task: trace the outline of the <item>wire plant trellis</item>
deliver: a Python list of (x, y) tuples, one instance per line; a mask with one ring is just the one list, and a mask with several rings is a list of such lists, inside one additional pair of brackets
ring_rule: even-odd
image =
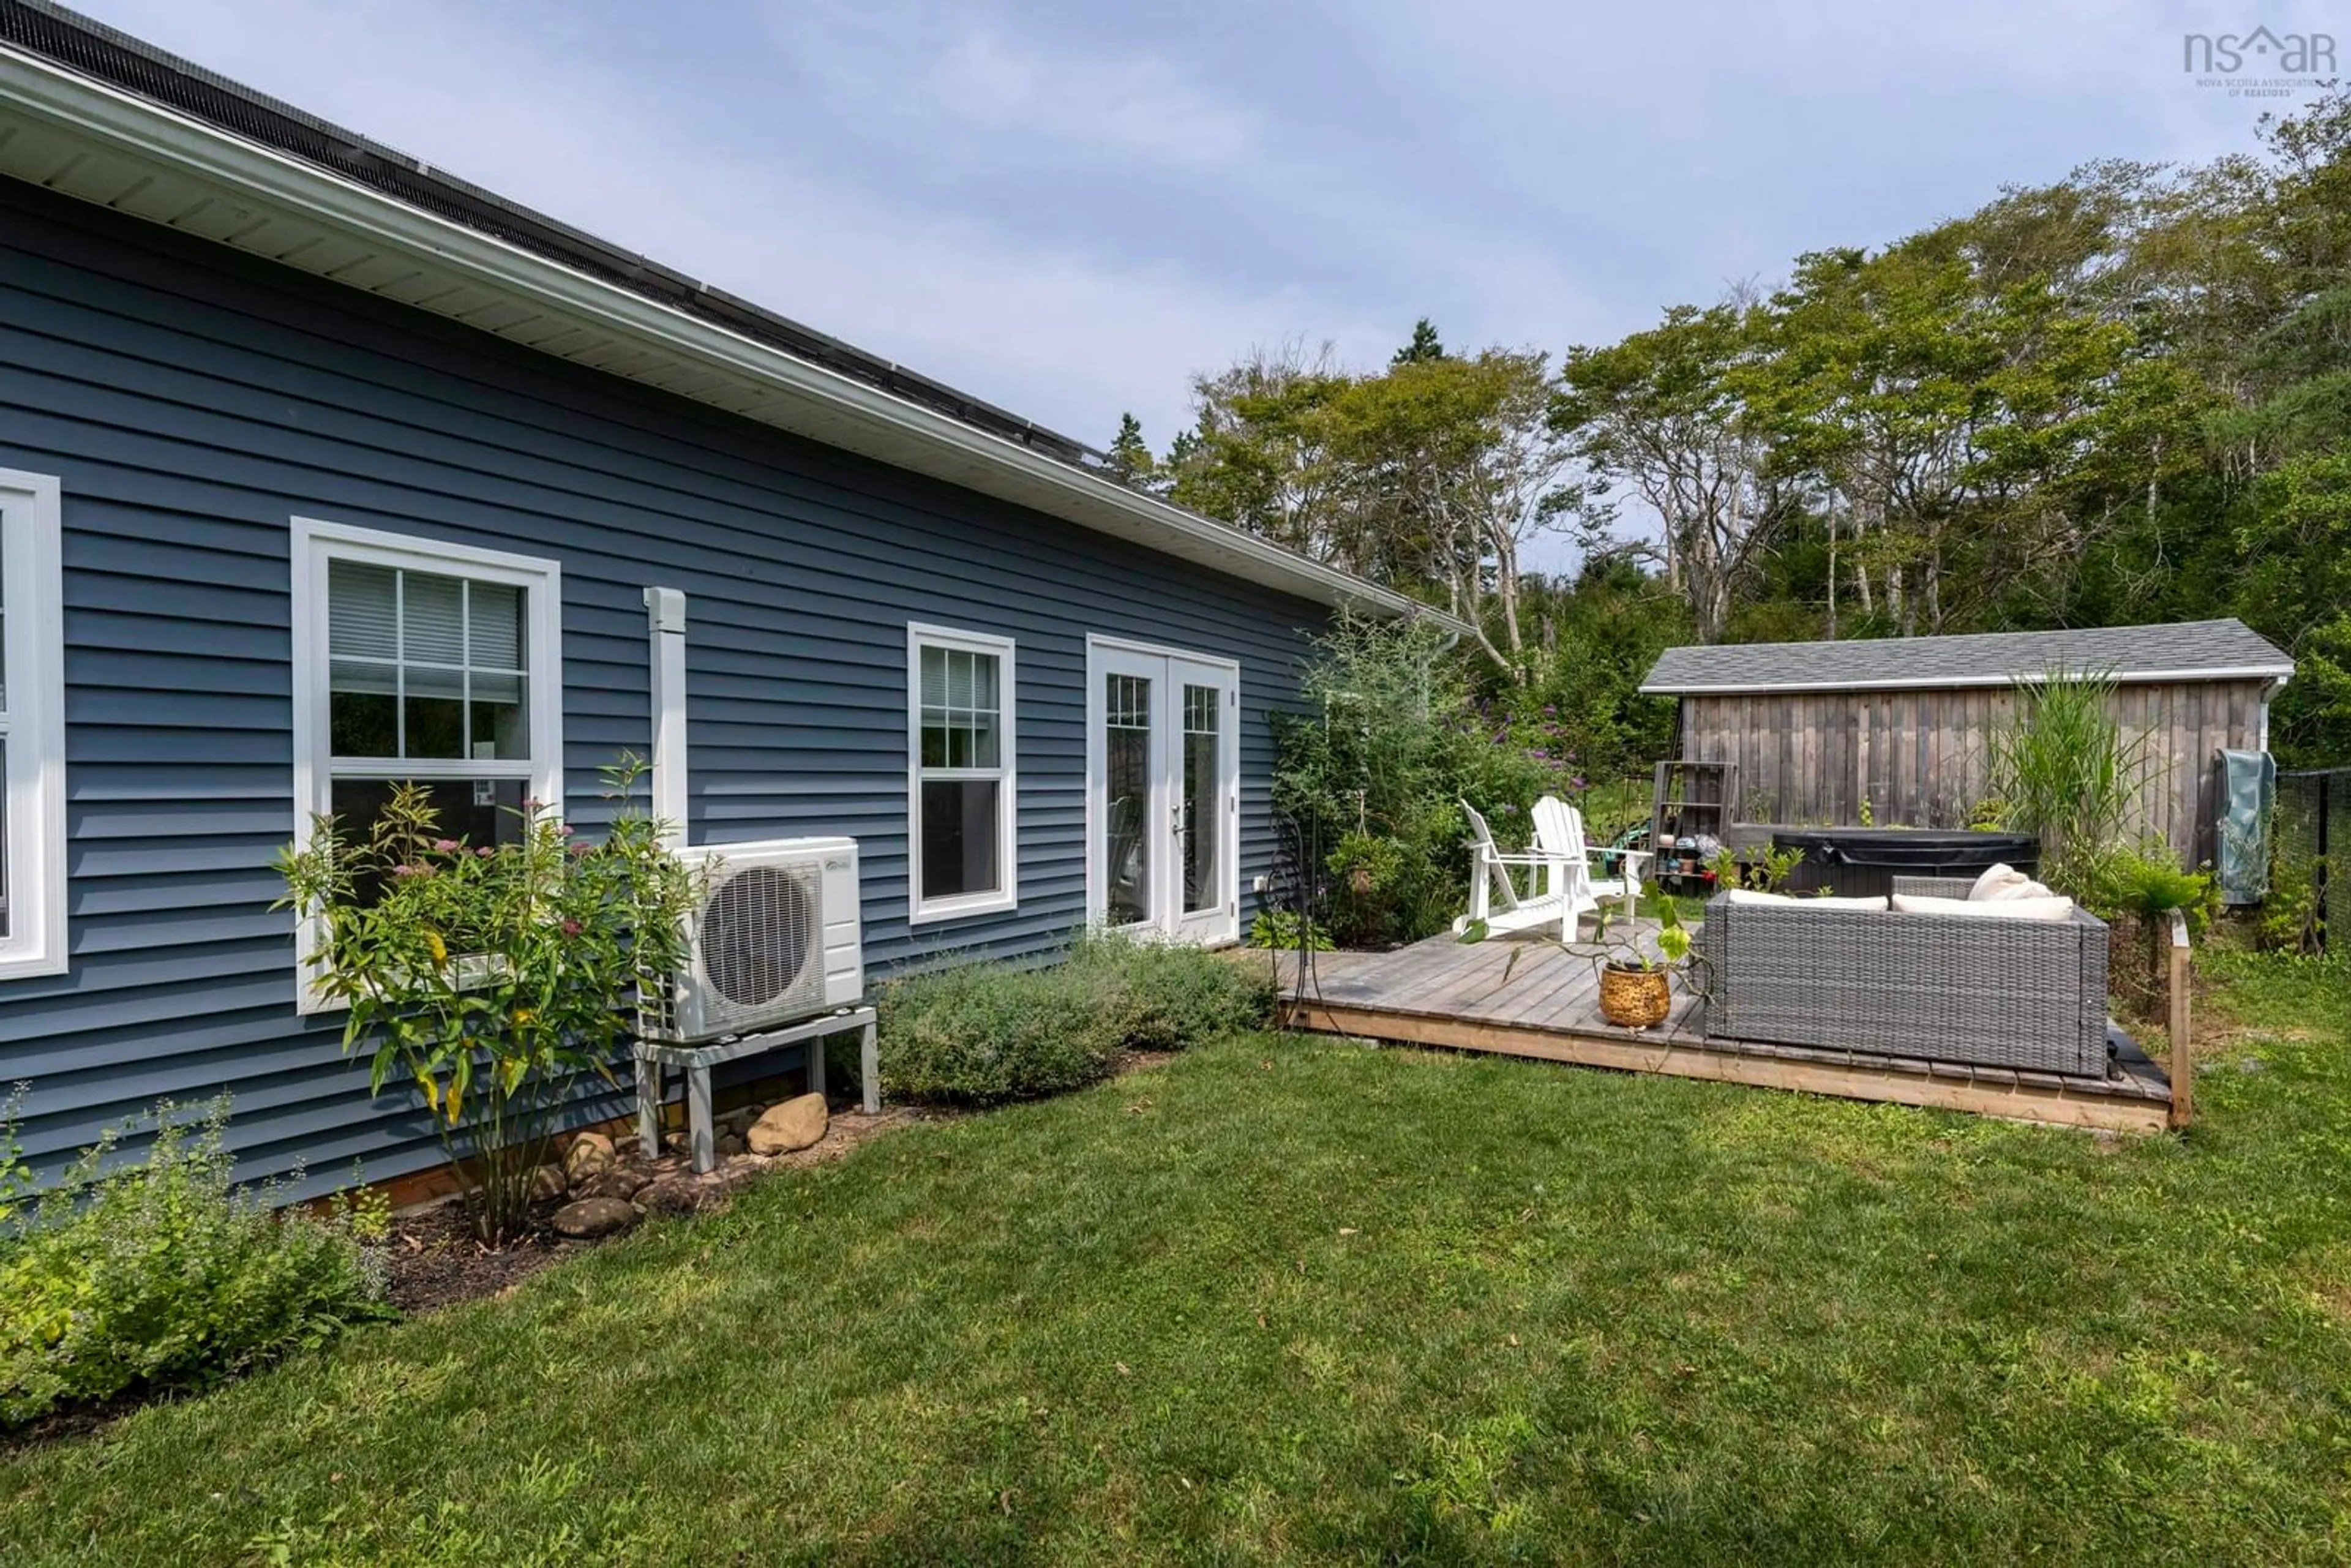
[(1288, 944), (1275, 945), (1270, 956), (1279, 990), (1280, 956), (1286, 947), (1294, 960), (1296, 982), (1288, 994), (1292, 999), (1277, 1003), (1277, 1027), (1294, 1028), (1294, 1014), (1309, 996), (1321, 999), (1314, 935), (1328, 928), (1330, 915), (1330, 875), (1319, 817), (1311, 810), (1302, 814), (1283, 809), (1274, 812), (1275, 845), (1263, 905), (1289, 916)]

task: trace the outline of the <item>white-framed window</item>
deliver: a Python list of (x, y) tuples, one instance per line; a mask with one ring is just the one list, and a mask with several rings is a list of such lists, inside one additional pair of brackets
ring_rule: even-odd
[(60, 485), (56, 477), (0, 468), (0, 779), (5, 779), (5, 811), (0, 811), (0, 979), (62, 974), (68, 967)]
[[(486, 845), (516, 838), (527, 799), (559, 808), (561, 787), (560, 575), (555, 561), (297, 517), (291, 532), (294, 773), (297, 846), (308, 842), (315, 814), (333, 814), (347, 836), (364, 837), (398, 783), (413, 781), (430, 789), (448, 836)], [(297, 935), (306, 977), (318, 933), (307, 928)], [(298, 990), (304, 1011), (324, 1005), (307, 982)]]
[(921, 923), (1013, 908), (1017, 904), (1017, 781), (1015, 721), (1015, 643), (1000, 636), (909, 623), (908, 632), (909, 854), (910, 919)]

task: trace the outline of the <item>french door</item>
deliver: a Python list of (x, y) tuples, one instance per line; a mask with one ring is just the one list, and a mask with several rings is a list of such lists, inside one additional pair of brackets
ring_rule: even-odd
[(1238, 940), (1238, 668), (1231, 663), (1100, 637), (1088, 641), (1089, 913), (1102, 925), (1186, 942), (1208, 943)]

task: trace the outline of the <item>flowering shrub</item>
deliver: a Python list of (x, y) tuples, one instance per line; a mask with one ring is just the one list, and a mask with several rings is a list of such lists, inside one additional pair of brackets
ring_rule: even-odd
[(233, 1187), (225, 1098), (214, 1103), (192, 1132), (168, 1102), (157, 1109), (155, 1134), (143, 1164), (124, 1166), (116, 1159), (120, 1133), (110, 1132), (36, 1201), (15, 1138), (15, 1100), (0, 1107), (0, 1427), (25, 1423), (68, 1401), (99, 1401), (131, 1389), (199, 1386), (330, 1338), (353, 1322), (390, 1316), (380, 1243), (388, 1230), (388, 1208), (381, 1195), (336, 1199), (322, 1215), (275, 1207), (275, 1190)]
[(580, 839), (543, 803), (527, 800), (510, 841), (480, 846), (444, 834), (423, 789), (401, 785), (365, 840), (350, 839), (332, 817), (318, 818), (309, 846), (280, 855), (289, 905), (320, 924), (315, 986), (349, 1009), (345, 1049), (370, 1051), (373, 1091), (397, 1080), (412, 1085), (433, 1114), (486, 1240), (506, 1240), (525, 1218), (533, 1171), (548, 1157), (555, 1114), (581, 1077), (592, 1074), (618, 1086), (612, 1069), (628, 1037), (638, 988), (673, 972), (683, 957), (683, 923), (694, 902), (697, 880), (663, 844), (664, 826), (629, 806), (643, 765), (632, 756), (605, 771), (609, 796), (622, 803), (600, 841)]

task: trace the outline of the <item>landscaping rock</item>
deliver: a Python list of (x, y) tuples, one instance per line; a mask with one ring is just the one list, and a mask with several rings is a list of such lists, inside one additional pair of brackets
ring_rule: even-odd
[(664, 1150), (672, 1155), (685, 1155), (690, 1153), (690, 1138), (688, 1134), (681, 1131), (665, 1134), (662, 1139)]
[(649, 1215), (689, 1215), (698, 1211), (716, 1196), (693, 1175), (670, 1175), (654, 1179), (637, 1192), (634, 1204)]
[(730, 1133), (717, 1138), (716, 1142), (716, 1154), (722, 1158), (738, 1155), (745, 1152), (745, 1142), (741, 1136)]
[(551, 1220), (555, 1229), (563, 1236), (578, 1239), (590, 1239), (618, 1234), (634, 1226), (639, 1217), (636, 1207), (624, 1199), (611, 1197), (592, 1197), (573, 1201), (556, 1212)]
[(569, 1184), (563, 1170), (551, 1163), (538, 1166), (533, 1171), (530, 1183), (530, 1197), (533, 1201), (549, 1201), (563, 1197), (569, 1189)]
[(764, 1113), (751, 1127), (747, 1139), (751, 1152), (768, 1156), (810, 1148), (822, 1139), (829, 1124), (829, 1112), (824, 1095), (810, 1092), (779, 1103)]
[(773, 1161), (757, 1155), (738, 1154), (728, 1157), (712, 1172), (697, 1175), (689, 1169), (670, 1171), (656, 1176), (636, 1193), (635, 1203), (648, 1214), (690, 1215), (720, 1206), (733, 1194), (769, 1168)]
[(611, 1169), (616, 1162), (616, 1148), (610, 1135), (595, 1132), (584, 1132), (574, 1138), (565, 1155), (564, 1174), (571, 1185), (582, 1184), (589, 1178)]
[(574, 1189), (578, 1197), (608, 1197), (626, 1200), (633, 1198), (637, 1192), (652, 1179), (648, 1172), (635, 1167), (621, 1166), (590, 1177)]

